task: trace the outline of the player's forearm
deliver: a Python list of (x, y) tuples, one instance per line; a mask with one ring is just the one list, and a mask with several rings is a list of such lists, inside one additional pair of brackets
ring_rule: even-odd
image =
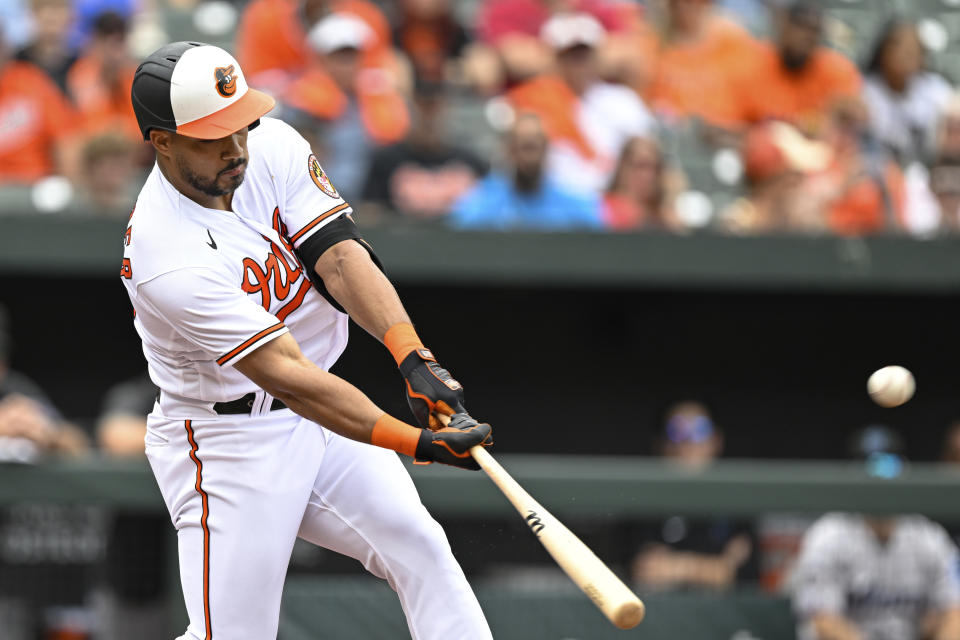
[(349, 240), (334, 245), (321, 256), (315, 267), (330, 294), (340, 303), (354, 321), (377, 339), (382, 340), (388, 329), (396, 324), (411, 322), (392, 284), (374, 263), (365, 249), (355, 241)]
[(840, 616), (832, 614), (819, 614), (814, 617), (812, 621), (815, 637), (819, 640), (863, 640), (862, 635), (852, 623)]
[(304, 357), (294, 339), (288, 334), (279, 337), (248, 355), (236, 364), (236, 368), (271, 395), (281, 400), (296, 413), (341, 435), (369, 444), (375, 424), (385, 413), (358, 389), (343, 379), (321, 369)]
[(937, 616), (938, 620), (936, 626), (935, 631), (932, 635), (933, 640), (960, 640), (960, 609), (950, 609)]

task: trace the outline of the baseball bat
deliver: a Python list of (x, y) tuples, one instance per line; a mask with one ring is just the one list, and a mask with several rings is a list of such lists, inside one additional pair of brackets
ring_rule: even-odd
[[(631, 629), (641, 622), (645, 613), (645, 607), (642, 601), (574, 534), (530, 495), (493, 457), (482, 445), (472, 447), (470, 453), (480, 466), (518, 511), (534, 534), (562, 569), (616, 627), (623, 629)], [(437, 415), (444, 424), (449, 423), (449, 417)]]

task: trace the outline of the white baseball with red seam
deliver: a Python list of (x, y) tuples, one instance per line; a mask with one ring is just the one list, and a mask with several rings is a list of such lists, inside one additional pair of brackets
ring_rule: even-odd
[(916, 389), (914, 376), (908, 369), (897, 365), (890, 365), (882, 368), (874, 372), (869, 378), (867, 384), (867, 389), (870, 396), (878, 405), (889, 408), (902, 405), (911, 399)]

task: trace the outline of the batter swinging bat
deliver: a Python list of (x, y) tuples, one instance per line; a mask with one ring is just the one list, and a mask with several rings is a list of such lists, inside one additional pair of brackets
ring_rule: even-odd
[[(532, 531), (557, 563), (615, 626), (621, 629), (632, 629), (643, 619), (645, 612), (644, 604), (587, 546), (557, 519), (530, 496), (484, 448), (478, 445), (469, 450), (472, 456), (523, 517)], [(446, 425), (449, 421), (449, 417), (440, 415), (439, 419)]]

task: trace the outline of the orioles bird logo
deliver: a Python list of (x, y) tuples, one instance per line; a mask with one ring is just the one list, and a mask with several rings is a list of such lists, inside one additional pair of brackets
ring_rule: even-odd
[(216, 89), (221, 96), (228, 98), (234, 95), (236, 91), (236, 77), (234, 74), (235, 68), (233, 64), (226, 67), (219, 67), (215, 68)]
[(308, 171), (312, 179), (318, 188), (327, 195), (332, 198), (338, 198), (340, 197), (338, 192), (321, 167), (316, 157), (311, 153), (308, 158)]

